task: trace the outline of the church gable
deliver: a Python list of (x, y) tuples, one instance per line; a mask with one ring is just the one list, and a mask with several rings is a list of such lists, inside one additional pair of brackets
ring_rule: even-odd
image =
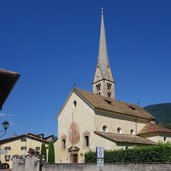
[(75, 92), (75, 87), (71, 92), (66, 101), (64, 105), (61, 109), (58, 116), (58, 134), (59, 138), (64, 135), (66, 135), (69, 139), (69, 137), (71, 130), (73, 127), (73, 125), (78, 125), (76, 126), (74, 126), (74, 130), (77, 127), (78, 133), (79, 131), (79, 136), (81, 137), (84, 131), (85, 132), (86, 130), (90, 132), (93, 131), (94, 131), (94, 112), (92, 108), (80, 97), (79, 97), (78, 93)]

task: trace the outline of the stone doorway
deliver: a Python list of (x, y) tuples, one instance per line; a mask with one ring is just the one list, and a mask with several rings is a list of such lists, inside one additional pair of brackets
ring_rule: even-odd
[(74, 163), (78, 163), (78, 154), (71, 154), (71, 162)]
[(70, 163), (78, 163), (79, 159), (78, 158), (78, 154), (79, 148), (75, 146), (71, 147), (68, 149), (68, 151), (70, 155)]

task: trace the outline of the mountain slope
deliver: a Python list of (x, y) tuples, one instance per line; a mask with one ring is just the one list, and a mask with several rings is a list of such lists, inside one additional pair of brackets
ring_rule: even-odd
[(171, 103), (160, 103), (162, 104), (149, 105), (144, 107), (144, 109), (151, 113), (156, 119), (157, 122), (160, 123), (171, 123)]

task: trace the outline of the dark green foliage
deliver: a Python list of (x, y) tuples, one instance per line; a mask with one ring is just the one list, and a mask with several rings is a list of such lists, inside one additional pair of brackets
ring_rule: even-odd
[(42, 158), (43, 156), (46, 162), (47, 160), (47, 156), (45, 143), (42, 143), (41, 148), (41, 152)]
[(48, 157), (48, 163), (52, 163), (51, 164), (55, 163), (55, 154), (54, 145), (52, 141), (49, 143)]
[[(159, 143), (159, 144), (151, 146), (140, 146), (134, 147), (130, 149), (126, 150), (120, 149), (122, 150), (105, 151), (104, 155), (105, 157), (104, 159), (105, 163), (121, 162), (130, 163), (141, 163), (145, 162), (149, 163), (156, 162), (163, 162), (163, 163), (167, 162), (171, 162), (171, 143)], [(85, 162), (88, 163), (95, 163), (96, 161), (96, 153), (91, 151), (85, 154)]]
[(171, 129), (171, 122), (169, 123), (159, 123), (160, 125), (166, 128)]
[(171, 123), (171, 103), (163, 103), (161, 104), (149, 105), (143, 108), (152, 114), (156, 119), (158, 123)]

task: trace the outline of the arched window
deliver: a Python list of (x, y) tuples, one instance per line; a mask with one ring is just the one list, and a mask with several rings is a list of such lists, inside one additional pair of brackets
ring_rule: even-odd
[(164, 141), (166, 141), (166, 138), (168, 137), (164, 137)]
[(105, 125), (103, 125), (102, 130), (105, 132), (107, 132), (107, 126)]
[(62, 149), (65, 150), (66, 148), (66, 139), (62, 139)]
[(121, 134), (121, 128), (119, 126), (117, 129), (117, 133), (120, 134)]
[(63, 135), (61, 138), (61, 149), (64, 150), (66, 149), (66, 135)]
[(85, 136), (84, 139), (85, 143), (85, 147), (89, 147), (89, 136)]
[(90, 147), (90, 132), (86, 130), (83, 134), (83, 148), (87, 148)]
[(78, 106), (77, 105), (77, 101), (75, 99), (73, 102), (74, 107)]
[(130, 131), (131, 136), (132, 135), (134, 135), (134, 130), (132, 128)]

